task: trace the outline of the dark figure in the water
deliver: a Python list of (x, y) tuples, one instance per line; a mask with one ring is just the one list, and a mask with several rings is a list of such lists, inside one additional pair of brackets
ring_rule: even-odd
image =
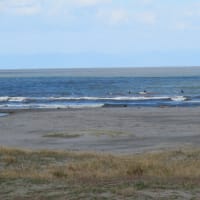
[(184, 92), (182, 89), (181, 91), (182, 95)]

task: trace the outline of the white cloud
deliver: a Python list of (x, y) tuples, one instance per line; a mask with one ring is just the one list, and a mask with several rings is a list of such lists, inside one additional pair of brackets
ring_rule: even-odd
[[(132, 11), (128, 8), (123, 6), (117, 7), (113, 0), (0, 0), (0, 12), (5, 14), (20, 15), (35, 15), (39, 13), (45, 16), (67, 16), (70, 18), (77, 17), (76, 9), (82, 8), (78, 12), (84, 12), (84, 7), (95, 7), (95, 9), (98, 9), (96, 16), (103, 21), (107, 23), (116, 25), (119, 24), (127, 23), (131, 20), (147, 24), (154, 24), (156, 20), (155, 14), (151, 12), (139, 12), (139, 13)], [(139, 3), (146, 4), (152, 3), (153, 0), (140, 0)], [(94, 12), (91, 12), (91, 17), (94, 17)], [(126, 3), (123, 4), (126, 5)]]
[(121, 9), (111, 9), (109, 10), (99, 10), (97, 13), (97, 17), (102, 20), (106, 23), (114, 25), (130, 23), (134, 24), (133, 23), (135, 22), (144, 24), (149, 25), (153, 25), (156, 23), (157, 17), (155, 13), (153, 12), (130, 12), (129, 10)]
[(111, 13), (111, 19), (110, 17), (111, 23), (115, 23), (113, 24), (118, 23), (123, 23), (128, 21), (129, 19), (128, 12), (124, 11), (126, 10), (118, 9), (120, 10), (113, 10)]
[(194, 4), (190, 4), (186, 9), (184, 12), (184, 15), (187, 17), (199, 17), (200, 15), (200, 3), (192, 3)]
[(76, 9), (78, 7), (91, 7), (103, 5), (107, 4), (112, 2), (112, 0), (0, 0), (0, 12), (2, 13), (11, 14), (32, 15), (42, 11), (44, 15), (46, 11), (48, 13), (53, 11), (54, 14), (59, 14), (59, 12), (63, 13), (64, 10)]
[(45, 4), (48, 4), (54, 6), (58, 5), (62, 5), (64, 8), (69, 7), (67, 8), (82, 7), (91, 7), (105, 4), (110, 3), (113, 1), (111, 0), (44, 0)]
[(175, 29), (180, 30), (184, 30), (182, 31), (188, 30), (192, 31), (200, 29), (200, 3), (190, 3), (186, 6), (188, 7), (183, 7), (182, 10), (179, 11), (177, 16), (178, 20), (175, 21), (174, 25)]
[(45, 7), (43, 8), (45, 13), (45, 14), (49, 16), (53, 16), (64, 15), (64, 16), (69, 14), (68, 12), (69, 9), (66, 9), (66, 7), (68, 8), (68, 5), (67, 7), (66, 2), (67, 2), (69, 1), (61, 0), (56, 0), (58, 1), (52, 0), (46, 0), (44, 1)]
[[(117, 25), (139, 23), (150, 25), (154, 25), (157, 19), (155, 13), (148, 11), (142, 11), (138, 12), (136, 8), (138, 7), (134, 4), (129, 4), (133, 7), (128, 7), (128, 3), (121, 4), (119, 5), (112, 0), (0, 0), (0, 12), (2, 13), (16, 15), (32, 15), (41, 14), (45, 19), (49, 18), (54, 21), (59, 20), (77, 21), (75, 22), (83, 21), (86, 14), (86, 21), (90, 16), (91, 19), (96, 17), (98, 19), (102, 22), (109, 25)], [(142, 4), (149, 4), (153, 2), (153, 0), (137, 0), (132, 1)], [(91, 8), (86, 10), (85, 8)]]
[(9, 14), (20, 15), (33, 15), (38, 13), (42, 10), (41, 9), (40, 1), (32, 0), (4, 0), (0, 1), (0, 9), (1, 13)]
[(188, 23), (184, 22), (177, 22), (175, 26), (176, 29), (181, 30), (185, 30), (189, 28), (190, 27)]
[(110, 3), (113, 1), (111, 0), (74, 0), (74, 2), (73, 0), (74, 4), (81, 6), (95, 6), (101, 4)]
[(110, 10), (98, 10), (97, 13), (97, 17), (107, 23), (112, 24), (110, 25), (115, 25), (125, 23), (129, 21), (129, 15), (127, 11), (123, 9), (112, 9)]
[(157, 20), (156, 14), (153, 12), (139, 12), (134, 14), (134, 19), (135, 21), (150, 25), (154, 25), (156, 22), (156, 18)]
[(14, 11), (15, 14), (20, 15), (34, 15), (40, 12), (40, 8), (38, 7), (28, 7), (26, 8), (19, 8)]
[(184, 31), (189, 31), (187, 30), (192, 31), (199, 31), (200, 29), (200, 25), (199, 24), (195, 24), (187, 22), (183, 22), (185, 21), (181, 22), (177, 22), (175, 25), (175, 29), (177, 30)]
[[(112, 0), (43, 0), (43, 13), (44, 15), (57, 16), (67, 16), (71, 18), (76, 17), (72, 14), (78, 9), (82, 9), (83, 12), (84, 10), (84, 8), (92, 8), (106, 5), (112, 2)], [(79, 10), (79, 14), (81, 11), (82, 10)], [(42, 0), (37, 0), (40, 1)]]
[(155, 1), (153, 0), (140, 0), (140, 4), (141, 3), (145, 5), (148, 5), (153, 3)]

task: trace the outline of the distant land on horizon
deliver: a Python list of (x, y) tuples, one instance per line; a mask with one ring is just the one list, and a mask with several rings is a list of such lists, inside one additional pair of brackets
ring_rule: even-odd
[(186, 67), (125, 67), (103, 68), (52, 68), (48, 68), (16, 69), (0, 69), (0, 77), (33, 77), (42, 76), (46, 77), (53, 76), (84, 76), (93, 77), (91, 76), (100, 77), (118, 76), (125, 77), (137, 77), (141, 76), (148, 77), (156, 77), (175, 76), (173, 77), (182, 76), (200, 76), (200, 67), (196, 66), (192, 66), (190, 67), (184, 66)]

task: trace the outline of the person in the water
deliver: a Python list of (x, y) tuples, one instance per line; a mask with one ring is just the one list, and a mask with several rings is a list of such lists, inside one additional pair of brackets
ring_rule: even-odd
[(143, 92), (139, 92), (140, 95), (144, 95), (149, 94), (149, 91), (148, 93), (145, 89)]

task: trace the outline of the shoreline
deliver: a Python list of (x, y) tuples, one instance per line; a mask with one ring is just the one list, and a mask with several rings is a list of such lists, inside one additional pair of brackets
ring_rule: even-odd
[(199, 109), (200, 111), (200, 105), (183, 106), (181, 105), (167, 106), (169, 105), (151, 106), (147, 106), (139, 105), (131, 106), (127, 106), (127, 104), (125, 104), (121, 106), (110, 106), (90, 107), (69, 107), (54, 107), (56, 108), (49, 107), (37, 108), (39, 107), (31, 108), (0, 108), (0, 113), (9, 113), (14, 114), (12, 113), (29, 112), (46, 112), (53, 111), (51, 112), (62, 111), (68, 111), (72, 110), (76, 111), (85, 110), (91, 110), (110, 109), (129, 109), (136, 110), (140, 109), (149, 110), (153, 110), (151, 111), (162, 109), (178, 109), (182, 110)]
[(66, 150), (79, 151), (89, 151), (104, 152), (122, 154), (128, 154), (160, 150), (177, 149), (183, 147), (199, 147), (200, 141), (200, 125), (198, 120), (200, 115), (200, 107), (189, 108), (183, 107), (178, 107), (172, 108), (168, 107), (160, 108), (139, 107), (137, 108), (104, 108), (58, 109), (54, 110), (50, 109), (38, 110), (9, 110), (10, 115), (0, 118), (1, 134), (0, 146), (4, 146), (21, 148), (36, 149)]

